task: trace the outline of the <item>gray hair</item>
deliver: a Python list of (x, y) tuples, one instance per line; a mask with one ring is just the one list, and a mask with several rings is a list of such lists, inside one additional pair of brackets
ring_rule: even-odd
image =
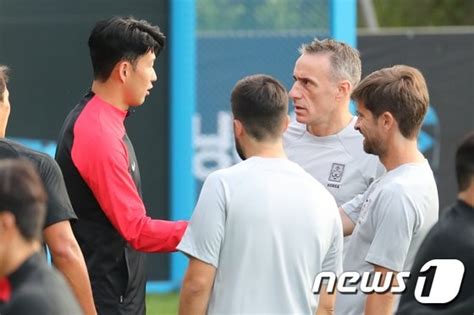
[(351, 84), (353, 89), (359, 82), (361, 78), (361, 65), (360, 54), (358, 50), (342, 42), (330, 39), (319, 40), (316, 38), (310, 43), (303, 44), (299, 49), (300, 54), (308, 54), (312, 55), (317, 54), (329, 54), (332, 70), (332, 75), (334, 80), (342, 80), (347, 79)]

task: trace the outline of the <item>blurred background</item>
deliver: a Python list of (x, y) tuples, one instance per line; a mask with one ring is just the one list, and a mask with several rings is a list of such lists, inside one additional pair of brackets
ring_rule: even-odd
[[(188, 219), (202, 182), (210, 172), (233, 164), (239, 160), (234, 150), (229, 100), (231, 90), (237, 80), (249, 74), (266, 73), (278, 78), (289, 89), (292, 83), (293, 65), (299, 54), (298, 46), (315, 38), (335, 37), (357, 47), (361, 52), (364, 76), (376, 69), (402, 63), (419, 68), (426, 77), (430, 91), (431, 103), (419, 140), (420, 147), (429, 160), (437, 178), (441, 209), (453, 202), (456, 195), (453, 162), (455, 148), (464, 134), (474, 128), (474, 0), (175, 0), (40, 0), (0, 0), (0, 63), (11, 67), (10, 91), (12, 110), (7, 136), (54, 156), (56, 139), (66, 114), (89, 89), (92, 77), (86, 38), (97, 20), (116, 15), (131, 15), (158, 25), (168, 37), (168, 42), (156, 65), (158, 81), (150, 97), (127, 121), (127, 127), (140, 163), (145, 203), (152, 218)], [(176, 314), (177, 293), (187, 260), (180, 254), (167, 255), (153, 254), (148, 259), (149, 287), (148, 314)]]

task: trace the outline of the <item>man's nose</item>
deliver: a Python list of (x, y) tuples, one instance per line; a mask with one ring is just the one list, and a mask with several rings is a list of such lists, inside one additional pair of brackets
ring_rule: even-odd
[(301, 94), (298, 89), (296, 85), (297, 85), (297, 82), (295, 82), (292, 87), (288, 94), (289, 97), (293, 99), (298, 98), (299, 98)]
[(360, 118), (358, 117), (354, 126), (354, 128), (355, 130), (360, 131), (360, 121), (359, 123)]

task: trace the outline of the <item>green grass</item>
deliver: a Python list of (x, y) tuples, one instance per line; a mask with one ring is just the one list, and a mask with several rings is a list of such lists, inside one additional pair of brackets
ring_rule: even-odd
[(146, 299), (147, 315), (174, 315), (178, 313), (179, 294), (177, 291), (176, 293), (160, 294), (147, 294)]

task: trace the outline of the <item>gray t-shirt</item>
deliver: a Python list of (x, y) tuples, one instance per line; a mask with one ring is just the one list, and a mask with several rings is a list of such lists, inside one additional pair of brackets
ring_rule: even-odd
[(285, 159), (253, 157), (236, 165), (209, 175), (204, 184), (195, 210), (178, 249), (183, 252), (217, 268), (215, 279), (209, 303), (208, 314), (314, 314), (319, 296), (311, 294), (315, 275), (323, 271), (342, 272), (342, 225), (334, 199), (323, 186), (296, 164)]
[[(432, 171), (427, 161), (420, 163), (412, 163), (404, 164), (388, 172), (374, 182), (363, 196), (360, 207), (358, 220), (344, 258), (344, 271), (355, 271), (359, 273), (373, 271), (375, 264), (397, 272), (410, 271), (415, 255), (422, 241), (430, 229), (437, 222), (439, 209), (437, 188)], [(364, 310), (366, 295), (359, 292), (355, 294), (337, 294), (335, 314), (362, 314)], [(345, 209), (345, 205), (341, 206)]]
[(323, 137), (318, 137), (311, 134), (306, 130), (306, 125), (296, 122), (292, 122), (284, 135), (284, 145), (285, 151), (289, 159), (298, 164), (322, 184), (326, 187), (336, 200), (338, 207), (356, 196), (365, 192), (369, 185), (385, 171), (377, 156), (365, 153), (363, 149), (363, 137), (354, 127), (357, 117), (354, 117), (348, 125), (337, 134)]

